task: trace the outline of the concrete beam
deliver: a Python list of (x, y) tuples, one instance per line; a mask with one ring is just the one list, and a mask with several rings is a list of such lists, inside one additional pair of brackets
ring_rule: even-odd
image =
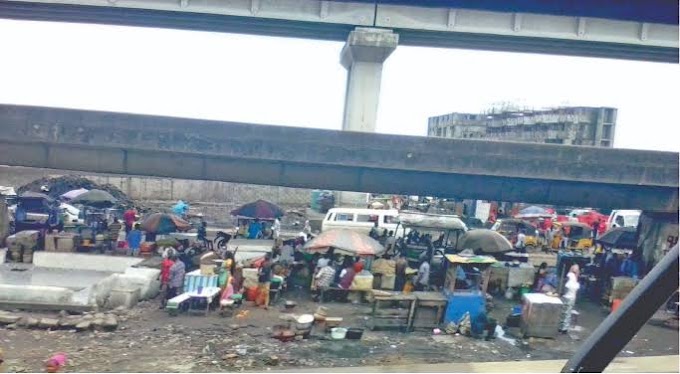
[(9, 105), (0, 105), (0, 164), (132, 175), (143, 175), (362, 192), (391, 193), (612, 208), (631, 208), (655, 211), (678, 212), (678, 153), (539, 144), (431, 138), (298, 128), (103, 112)]
[(342, 41), (354, 27), (382, 27), (395, 30), (400, 36), (402, 45), (550, 54), (626, 59), (674, 63), (678, 62), (678, 26), (674, 24), (605, 19), (588, 16), (563, 16), (525, 12), (521, 2), (509, 5), (506, 12), (473, 9), (424, 6), (410, 6), (364, 2), (296, 0), (257, 2), (256, 7), (252, 1), (134, 0), (116, 1), (108, 0), (24, 0), (20, 1), (0, 1), (0, 17), (10, 19), (105, 24), (251, 34)]

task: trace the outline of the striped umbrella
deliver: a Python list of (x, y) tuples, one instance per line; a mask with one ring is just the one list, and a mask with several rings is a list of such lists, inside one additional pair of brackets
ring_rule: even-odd
[(379, 242), (364, 234), (358, 233), (354, 231), (343, 229), (325, 231), (309, 242), (302, 248), (309, 252), (325, 252), (331, 247), (335, 248), (335, 253), (353, 256), (377, 256), (383, 253), (385, 249)]
[(146, 217), (143, 221), (141, 226), (144, 231), (159, 234), (168, 234), (168, 233), (180, 231), (180, 232), (187, 231), (193, 228), (190, 223), (175, 215), (162, 213), (155, 213)]

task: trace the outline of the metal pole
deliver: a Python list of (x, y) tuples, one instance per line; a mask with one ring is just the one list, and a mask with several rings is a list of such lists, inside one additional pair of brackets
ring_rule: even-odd
[(619, 308), (605, 319), (588, 338), (562, 369), (561, 373), (580, 372), (602, 372), (615, 357), (649, 319), (679, 287), (678, 273), (679, 255), (678, 244), (672, 249), (633, 290), (623, 301)]

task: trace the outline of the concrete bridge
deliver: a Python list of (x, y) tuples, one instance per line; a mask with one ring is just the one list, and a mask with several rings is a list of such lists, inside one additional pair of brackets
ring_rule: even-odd
[(678, 153), (554, 145), (399, 136), (347, 131), (336, 131), (79, 110), (7, 105), (0, 106), (0, 164), (132, 175), (140, 175), (365, 192), (425, 195), (606, 208), (635, 208), (649, 211), (678, 212)]

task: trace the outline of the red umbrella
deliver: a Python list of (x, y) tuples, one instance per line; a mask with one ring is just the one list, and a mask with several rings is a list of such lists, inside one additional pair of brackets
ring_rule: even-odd
[(259, 200), (249, 203), (231, 211), (231, 215), (250, 218), (272, 220), (283, 216), (284, 212), (281, 208), (274, 204), (263, 200)]
[(335, 248), (335, 253), (338, 253), (353, 256), (378, 256), (386, 250), (379, 242), (364, 234), (358, 233), (354, 231), (343, 229), (338, 229), (323, 232), (304, 246), (304, 249), (309, 252), (325, 252), (331, 247)]

